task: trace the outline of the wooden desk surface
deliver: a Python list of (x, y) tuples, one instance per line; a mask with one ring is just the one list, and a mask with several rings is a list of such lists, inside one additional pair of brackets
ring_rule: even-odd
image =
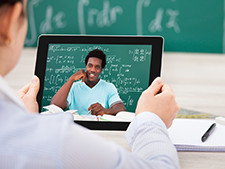
[[(176, 99), (181, 108), (182, 108), (209, 113), (220, 116), (225, 116), (225, 80), (224, 76), (225, 72), (225, 55), (219, 54), (209, 54), (187, 53), (172, 53), (165, 52), (163, 56), (162, 74), (163, 82), (171, 85), (176, 96)], [(185, 152), (178, 152), (180, 163), (182, 169), (225, 169), (225, 153)], [(19, 89), (29, 82), (34, 72), (36, 57), (36, 48), (27, 48), (23, 50), (21, 58), (17, 66), (6, 78), (9, 84), (15, 91)], [(129, 146), (124, 136), (125, 132), (123, 131), (92, 131), (95, 133), (124, 147), (125, 149), (130, 150)]]

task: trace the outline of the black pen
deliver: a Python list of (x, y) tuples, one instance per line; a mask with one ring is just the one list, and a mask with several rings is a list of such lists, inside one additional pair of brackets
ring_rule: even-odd
[(216, 123), (213, 123), (210, 127), (205, 133), (202, 137), (202, 139), (201, 137), (202, 142), (206, 141), (209, 136), (213, 131), (216, 125)]

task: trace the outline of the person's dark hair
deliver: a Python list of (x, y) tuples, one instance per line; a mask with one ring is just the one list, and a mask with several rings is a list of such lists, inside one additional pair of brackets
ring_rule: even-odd
[(17, 2), (23, 2), (23, 0), (1, 0), (0, 2), (0, 6), (7, 4), (9, 5), (13, 5)]
[(95, 50), (90, 51), (86, 57), (85, 60), (85, 64), (87, 65), (88, 60), (90, 57), (94, 57), (98, 58), (102, 60), (102, 68), (104, 68), (106, 64), (106, 56), (104, 52), (98, 49), (93, 49)]
[[(0, 7), (4, 5), (13, 5), (18, 2), (24, 3), (23, 2), (23, 0), (0, 0)], [(21, 14), (22, 15), (24, 15), (25, 11), (24, 13), (24, 9)]]

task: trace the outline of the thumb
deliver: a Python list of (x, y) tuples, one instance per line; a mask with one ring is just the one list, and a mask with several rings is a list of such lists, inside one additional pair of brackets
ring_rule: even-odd
[(27, 94), (29, 97), (33, 97), (36, 98), (38, 92), (40, 87), (40, 82), (38, 77), (37, 76), (33, 76), (32, 80), (31, 81), (30, 87), (27, 93)]
[(160, 77), (157, 77), (148, 88), (146, 91), (147, 92), (149, 92), (153, 94), (154, 95), (155, 95), (159, 92), (162, 87), (163, 86), (162, 81)]

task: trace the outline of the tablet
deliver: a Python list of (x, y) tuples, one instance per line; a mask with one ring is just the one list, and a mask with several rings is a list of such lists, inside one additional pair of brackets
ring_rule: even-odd
[[(41, 35), (39, 38), (37, 53), (35, 73), (40, 79), (40, 89), (37, 98), (39, 105), (39, 111), (41, 112), (45, 111), (44, 107), (49, 106), (52, 98), (74, 73), (82, 69), (86, 70), (85, 59), (88, 53), (96, 49), (100, 50), (106, 54), (106, 65), (100, 74), (99, 78), (114, 85), (118, 94), (122, 101), (128, 113), (124, 112), (119, 112), (116, 116), (110, 115), (97, 116), (93, 115), (83, 115), (81, 110), (74, 110), (69, 107), (64, 111), (74, 114), (74, 122), (93, 130), (126, 130), (135, 112), (137, 102), (141, 94), (151, 83), (156, 77), (160, 76), (163, 45), (163, 38), (159, 36), (97, 36), (91, 35), (87, 36), (79, 35)], [(92, 92), (92, 98), (97, 97)]]

